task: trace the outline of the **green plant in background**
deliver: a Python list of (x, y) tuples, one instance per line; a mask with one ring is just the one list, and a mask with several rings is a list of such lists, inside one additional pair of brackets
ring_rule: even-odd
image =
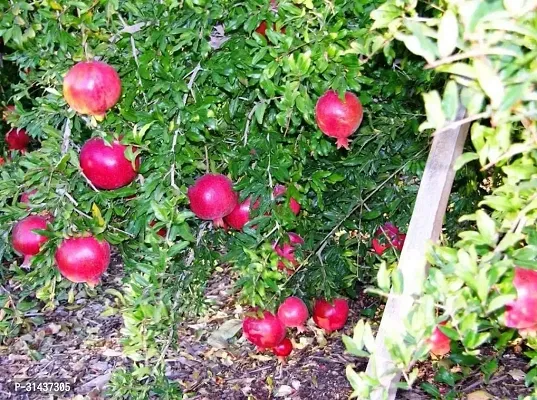
[[(461, 156), (456, 166), (459, 170), (476, 160), (487, 175), (484, 194), (473, 213), (460, 217), (459, 222), (470, 221), (471, 225), (457, 231), (458, 240), (451, 236), (448, 245), (434, 247), (429, 254), (430, 270), (421, 298), (417, 300), (404, 328), (387, 344), (397, 369), (403, 372), (408, 385), (416, 378), (412, 365), (428, 356), (429, 344), (427, 340), (438, 322), (448, 322), (439, 329), (450, 339), (461, 343), (452, 346), (452, 361), (472, 367), (477, 361), (489, 366), (488, 377), (498, 365), (481, 355), (479, 347), (491, 342), (501, 351), (515, 332), (504, 327), (518, 328), (518, 333), (527, 338), (526, 344), (533, 348), (536, 319), (533, 314), (529, 292), (535, 278), (533, 270), (537, 264), (537, 255), (535, 251), (536, 225), (535, 156), (536, 142), (534, 71), (536, 67), (536, 4), (531, 1), (440, 1), (432, 3), (390, 0), (372, 12), (372, 33), (391, 48), (395, 40), (403, 42), (408, 49), (426, 61), (425, 68), (446, 74), (448, 80), (443, 90), (434, 90), (423, 94), (427, 117), (419, 131), (432, 130), (439, 136), (445, 129), (472, 121), (470, 136), (472, 148)], [(346, 338), (348, 350), (359, 356), (368, 356), (373, 349), (370, 328), (362, 322), (356, 327), (354, 339)], [(353, 371), (350, 367), (347, 375), (355, 391), (353, 396), (366, 397), (379, 385), (378, 378)], [(454, 387), (457, 377), (444, 369), (439, 371), (436, 380)], [(526, 381), (527, 386), (535, 385), (534, 351), (525, 354), (532, 359)], [(454, 121), (459, 104), (468, 111), (462, 121)], [(389, 290), (389, 275), (382, 274), (382, 289)], [(436, 396), (434, 387), (424, 386), (427, 391)]]

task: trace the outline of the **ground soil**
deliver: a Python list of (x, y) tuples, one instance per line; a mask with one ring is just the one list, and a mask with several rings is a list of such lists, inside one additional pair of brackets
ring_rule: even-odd
[[(203, 400), (268, 399), (276, 398), (326, 400), (347, 399), (352, 390), (345, 376), (345, 367), (351, 363), (357, 371), (365, 369), (366, 361), (346, 354), (341, 339), (343, 332), (352, 336), (352, 327), (361, 318), (360, 311), (379, 303), (378, 299), (364, 295), (351, 303), (351, 316), (344, 330), (327, 335), (310, 323), (308, 331), (300, 335), (292, 333), (296, 348), (286, 363), (282, 364), (271, 353), (259, 353), (238, 334), (229, 340), (219, 340), (214, 333), (227, 321), (237, 329), (242, 311), (230, 295), (231, 279), (221, 272), (209, 284), (206, 295), (215, 302), (210, 314), (195, 320), (184, 321), (177, 329), (180, 340), (177, 346), (169, 346), (165, 356), (167, 378), (179, 383), (187, 398)], [(63, 398), (80, 400), (105, 398), (104, 390), (113, 370), (131, 363), (121, 354), (120, 333), (122, 322), (120, 315), (103, 317), (100, 313), (115, 299), (104, 291), (108, 288), (120, 288), (122, 265), (117, 257), (98, 289), (99, 295), (89, 298), (80, 290), (74, 305), (61, 305), (53, 311), (44, 314), (45, 324), (0, 346), (0, 399), (50, 399), (50, 396), (34, 394), (14, 395), (11, 386), (14, 379), (56, 378), (73, 382), (73, 391)], [(491, 396), (474, 398), (516, 399), (520, 395), (528, 392), (524, 385), (523, 373), (528, 363), (520, 354), (520, 349), (515, 346), (500, 358), (499, 369), (485, 385), (482, 374), (477, 370), (459, 382), (456, 388), (463, 399), (468, 394), (487, 393)], [(436, 361), (419, 364), (420, 382), (433, 382)], [(399, 399), (432, 399), (431, 395), (425, 393), (417, 386), (411, 391), (399, 391)], [(440, 388), (445, 394), (447, 386)], [(451, 369), (459, 367), (447, 364)]]

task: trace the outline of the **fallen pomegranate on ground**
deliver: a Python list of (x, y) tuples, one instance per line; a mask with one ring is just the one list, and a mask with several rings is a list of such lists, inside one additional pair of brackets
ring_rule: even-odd
[(45, 230), (49, 219), (45, 217), (37, 215), (31, 215), (17, 222), (14, 227), (12, 233), (12, 245), (14, 250), (25, 257), (21, 267), (26, 268), (30, 268), (31, 257), (39, 253), (42, 245), (48, 240), (48, 238), (37, 233), (33, 232), (33, 230)]
[(406, 238), (406, 234), (402, 233), (396, 226), (389, 222), (387, 222), (380, 228), (376, 230), (375, 236), (372, 242), (373, 251), (378, 255), (382, 255), (385, 251), (392, 247), (401, 252)]
[[(289, 207), (292, 212), (296, 215), (300, 214), (301, 206), (296, 199), (291, 197), (289, 203)], [(277, 199), (282, 196), (286, 193), (287, 189), (285, 186), (279, 184), (274, 187), (273, 191), (273, 195), (275, 199)]]
[(506, 305), (504, 317), (506, 327), (515, 328), (524, 331), (535, 331), (537, 328), (537, 271), (518, 267), (515, 266), (513, 284), (516, 288), (517, 298)]
[(110, 260), (110, 246), (108, 242), (104, 240), (100, 241), (90, 235), (87, 236), (75, 237), (64, 239), (58, 247), (55, 254), (55, 258), (56, 264), (62, 276), (71, 281), (77, 283), (87, 283), (93, 286), (99, 283), (100, 278), (109, 266)]
[(320, 130), (326, 135), (337, 139), (336, 145), (338, 149), (342, 147), (348, 150), (349, 146), (348, 138), (357, 130), (361, 123), (363, 116), (363, 111), (362, 106), (357, 96), (350, 92), (346, 92), (343, 102), (335, 91), (329, 90), (318, 99), (315, 109), (315, 118)]
[(215, 227), (223, 227), (225, 224), (223, 218), (230, 214), (238, 204), (238, 197), (236, 193), (233, 189), (233, 183), (225, 176), (221, 174), (206, 174), (199, 178), (188, 190), (187, 195), (189, 199), (192, 212), (199, 218), (205, 220), (212, 220)]
[(30, 138), (26, 131), (27, 130), (16, 128), (11, 128), (7, 133), (5, 137), (6, 144), (8, 145), (8, 150), (20, 150), (22, 151), (26, 149), (30, 141)]
[(251, 208), (251, 199), (247, 198), (241, 203), (236, 206), (231, 212), (231, 213), (224, 217), (224, 222), (230, 227), (236, 230), (242, 230), (245, 225), (250, 221), (250, 208), (255, 209), (259, 208), (259, 201), (258, 199)]
[(106, 112), (116, 104), (120, 97), (121, 93), (121, 83), (119, 75), (114, 68), (104, 62), (96, 61), (90, 61), (76, 63), (67, 73), (64, 79), (63, 88), (63, 94), (66, 101), (74, 110), (82, 114), (95, 116), (97, 120), (102, 120)]
[(347, 300), (342, 298), (335, 299), (331, 302), (321, 299), (316, 300), (313, 307), (313, 318), (315, 323), (329, 333), (336, 330), (343, 328), (347, 320), (349, 312), (349, 308)]
[(287, 338), (284, 338), (279, 345), (276, 346), (272, 348), (272, 352), (277, 356), (278, 356), (278, 360), (283, 363), (284, 361), (285, 363), (285, 358), (291, 354), (293, 350), (293, 346), (291, 340)]
[(243, 332), (246, 339), (255, 345), (259, 350), (263, 350), (267, 348), (273, 348), (280, 344), (283, 340), (285, 338), (286, 330), (284, 325), (278, 318), (268, 311), (263, 311), (262, 316), (257, 315), (246, 317), (243, 321)]
[(306, 329), (304, 325), (309, 317), (309, 312), (304, 302), (299, 298), (295, 296), (291, 296), (284, 300), (278, 309), (277, 315), (281, 322), (287, 327), (296, 327), (299, 332), (304, 332)]
[(137, 176), (140, 163), (139, 156), (136, 160), (136, 169), (132, 167), (132, 163), (125, 157), (125, 151), (127, 147), (116, 140), (111, 145), (107, 145), (102, 138), (91, 138), (82, 147), (80, 153), (80, 163), (83, 173), (96, 188), (108, 190), (113, 190), (130, 184)]
[[(450, 338), (443, 333), (437, 325), (434, 330), (431, 336), (427, 341), (431, 347), (430, 352), (437, 356), (442, 356), (450, 352), (450, 346), (451, 342)], [(445, 323), (440, 324), (445, 326)]]

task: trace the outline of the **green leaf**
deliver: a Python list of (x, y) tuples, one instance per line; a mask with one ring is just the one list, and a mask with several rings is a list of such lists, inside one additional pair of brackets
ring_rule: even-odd
[(477, 79), (481, 87), (487, 96), (490, 98), (492, 107), (496, 109), (500, 107), (505, 94), (505, 88), (501, 79), (497, 73), (492, 67), (489, 62), (484, 61), (476, 57), (473, 61), (474, 70), (479, 71), (477, 75)]
[(479, 159), (479, 155), (477, 153), (471, 152), (466, 152), (468, 153), (464, 153), (460, 156), (459, 156), (454, 165), (454, 169), (457, 171), (461, 169), (463, 166), (472, 161), (475, 160)]
[(478, 210), (476, 213), (476, 221), (478, 229), (480, 233), (488, 242), (491, 246), (495, 245), (498, 239), (498, 234), (496, 230), (496, 225), (494, 221), (487, 213), (482, 210)]
[(441, 18), (438, 33), (438, 47), (439, 53), (441, 57), (446, 57), (452, 54), (456, 47), (458, 36), (459, 29), (458, 22), (456, 16), (452, 10), (447, 10)]
[(487, 313), (491, 313), (503, 307), (508, 303), (516, 299), (516, 295), (512, 294), (513, 295), (510, 294), (506, 295), (501, 295), (494, 298), (489, 302), (487, 310)]
[(255, 106), (255, 117), (258, 123), (258, 124), (262, 124), (264, 115), (267, 107), (267, 103), (263, 101), (262, 101)]
[(439, 129), (445, 125), (446, 118), (443, 111), (441, 99), (439, 94), (437, 90), (426, 93), (423, 94), (425, 105), (427, 120), (435, 129)]
[(435, 51), (436, 47), (432, 40), (424, 36), (419, 37), (415, 36), (400, 34), (396, 34), (395, 36), (397, 40), (403, 41), (408, 50), (415, 54), (423, 57), (428, 63), (432, 63), (435, 61), (436, 57)]
[(448, 121), (454, 121), (456, 117), (459, 106), (459, 96), (457, 84), (451, 79), (447, 84), (445, 88), (444, 95), (442, 101), (442, 108)]
[(387, 269), (387, 265), (385, 261), (383, 261), (380, 265), (379, 269), (377, 273), (377, 281), (379, 288), (387, 292), (390, 290), (390, 273)]

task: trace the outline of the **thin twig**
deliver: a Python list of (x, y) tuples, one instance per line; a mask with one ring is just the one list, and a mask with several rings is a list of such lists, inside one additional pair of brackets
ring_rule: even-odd
[(434, 132), (432, 136), (434, 137), (435, 136), (442, 133), (456, 128), (467, 123), (475, 121), (481, 119), (485, 118), (489, 118), (491, 116), (491, 112), (490, 111), (486, 111), (481, 113), (466, 117), (466, 118), (459, 120), (453, 122)]
[(100, 192), (84, 173), (81, 168), (80, 171), (81, 174), (87, 182), (92, 188), (95, 192)]
[(190, 78), (187, 87), (189, 92), (188, 91), (183, 97), (183, 104), (186, 105), (186, 102), (188, 98), (189, 93), (190, 92), (191, 93), (193, 98), (194, 98), (194, 94), (192, 89), (195, 81), (196, 77), (200, 70), (202, 70), (200, 63), (198, 63), (194, 69), (188, 74), (184, 77), (187, 78), (190, 74)]
[(247, 117), (246, 123), (243, 135), (243, 142), (244, 146), (246, 146), (248, 139), (248, 135), (251, 122), (252, 119), (257, 107), (262, 103), (257, 102), (252, 108)]
[(70, 139), (71, 133), (70, 119), (66, 117), (66, 120), (64, 128), (62, 144), (61, 149), (61, 154), (64, 155), (68, 152), (69, 148)]
[(441, 59), (432, 63), (427, 64), (424, 69), (432, 69), (442, 65), (470, 58), (493, 55), (518, 57), (514, 51), (498, 48), (486, 49), (480, 48), (457, 54), (447, 57)]

